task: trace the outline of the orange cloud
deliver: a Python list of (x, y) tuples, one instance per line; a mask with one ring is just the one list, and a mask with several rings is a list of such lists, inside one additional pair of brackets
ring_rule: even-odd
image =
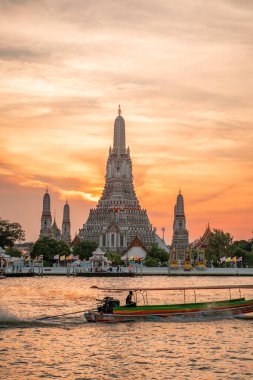
[[(223, 0), (211, 2), (167, 1), (140, 0), (133, 11), (128, 2), (94, 1), (76, 1), (70, 6), (66, 0), (36, 2), (28, 0), (17, 2), (5, 0), (1, 2), (0, 23), (0, 124), (1, 128), (0, 145), (1, 216), (17, 220), (26, 227), (28, 239), (37, 239), (39, 228), (42, 198), (45, 187), (49, 186), (55, 207), (60, 209), (66, 197), (70, 202), (73, 231), (77, 231), (85, 221), (90, 207), (94, 207), (103, 190), (106, 161), (113, 134), (113, 124), (117, 106), (120, 102), (126, 122), (127, 144), (130, 146), (136, 191), (142, 207), (147, 208), (151, 221), (157, 228), (166, 227), (166, 239), (170, 243), (172, 233), (173, 209), (178, 189), (182, 189), (185, 200), (187, 226), (192, 240), (202, 233), (208, 221), (215, 227), (230, 231), (237, 238), (250, 238), (252, 229), (252, 161), (253, 122), (252, 62), (253, 6), (248, 2), (240, 4)], [(24, 210), (23, 205), (29, 208), (29, 219)]]

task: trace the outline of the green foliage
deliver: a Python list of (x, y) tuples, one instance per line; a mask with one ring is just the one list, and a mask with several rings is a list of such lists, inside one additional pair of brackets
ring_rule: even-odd
[(11, 248), (9, 247), (5, 249), (5, 254), (10, 255), (12, 257), (21, 257), (22, 255), (21, 256), (21, 251), (17, 248), (15, 247)]
[(158, 267), (160, 263), (159, 259), (157, 258), (153, 258), (149, 257), (145, 259), (145, 266), (148, 267)]
[(242, 257), (242, 264), (243, 266), (247, 265), (249, 266), (253, 266), (253, 243), (252, 239), (248, 240), (243, 240), (235, 241), (232, 246), (232, 256), (241, 257)]
[(82, 241), (78, 241), (74, 247), (73, 248), (73, 252), (74, 256), (79, 255), (79, 257), (82, 261), (83, 259), (87, 260), (92, 256), (92, 252), (96, 250), (98, 246), (98, 244), (97, 243), (93, 241), (88, 241), (84, 240)]
[(57, 240), (51, 238), (43, 237), (44, 238), (39, 238), (35, 243), (31, 252), (31, 257), (34, 259), (36, 256), (43, 255), (44, 264), (53, 265), (54, 261), (53, 257), (58, 254), (61, 256), (62, 255), (68, 255), (70, 254), (70, 250), (68, 246), (68, 245), (61, 241), (55, 241)]
[(158, 245), (152, 245), (150, 249), (148, 250), (147, 255), (145, 261), (145, 266), (158, 266), (164, 263), (166, 263), (167, 264), (169, 259), (169, 255), (166, 251), (161, 248), (158, 247)]
[(105, 255), (111, 263), (112, 266), (117, 266), (122, 264), (121, 257), (121, 255), (120, 254), (110, 253), (112, 252), (107, 252)]
[(205, 253), (206, 258), (208, 262), (209, 262), (213, 261), (214, 263), (218, 262), (221, 257), (226, 256), (231, 256), (232, 250), (233, 237), (228, 233), (224, 233), (223, 231), (218, 229), (214, 229), (214, 230), (210, 235), (208, 246)]
[(244, 262), (245, 265), (249, 267), (253, 267), (253, 251), (251, 252), (246, 252)]
[(198, 250), (194, 248), (191, 250), (191, 257), (192, 261), (196, 262), (198, 258)]
[(235, 251), (236, 249), (240, 249), (245, 252), (249, 252), (251, 251), (253, 246), (252, 241), (253, 240), (241, 240), (239, 241), (235, 241), (232, 246), (232, 250)]
[(9, 220), (4, 220), (0, 218), (0, 246), (3, 248), (8, 246), (11, 250), (13, 246), (14, 248), (14, 243), (17, 241), (24, 241), (25, 239), (25, 233), (20, 224), (18, 223), (10, 223)]

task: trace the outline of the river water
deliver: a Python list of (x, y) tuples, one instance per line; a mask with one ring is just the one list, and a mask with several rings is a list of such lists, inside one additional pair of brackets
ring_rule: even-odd
[[(89, 324), (84, 321), (82, 313), (43, 321), (36, 321), (37, 317), (50, 316), (75, 311), (86, 310), (96, 304), (95, 299), (106, 295), (90, 288), (92, 285), (112, 287), (127, 287), (136, 286), (143, 287), (196, 286), (205, 285), (252, 284), (252, 278), (248, 277), (163, 277), (113, 278), (49, 277), (37, 278), (8, 278), (0, 281), (0, 379), (99, 379), (214, 379), (253, 379), (253, 319), (231, 319), (187, 321), (180, 320), (136, 322), (113, 324)], [(182, 302), (182, 293), (159, 292), (150, 294), (150, 303), (163, 303)], [(229, 298), (225, 291), (202, 291), (198, 291), (198, 301)], [(189, 292), (187, 301), (193, 301), (193, 294)], [(253, 297), (246, 289), (242, 296)], [(238, 298), (239, 294), (234, 290), (232, 296)], [(118, 296), (122, 302), (126, 294)]]

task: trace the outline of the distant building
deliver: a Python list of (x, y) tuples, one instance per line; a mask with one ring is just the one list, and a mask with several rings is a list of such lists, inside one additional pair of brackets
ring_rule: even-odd
[(156, 242), (155, 233), (149, 220), (146, 210), (142, 209), (136, 196), (133, 183), (132, 164), (129, 147), (126, 149), (125, 134), (125, 121), (121, 114), (120, 106), (114, 124), (114, 134), (113, 149), (110, 146), (106, 169), (105, 184), (102, 195), (95, 209), (91, 209), (87, 221), (79, 231), (78, 238), (97, 242), (100, 248), (106, 251), (123, 253), (137, 234), (144, 247), (148, 247)]
[(50, 196), (47, 189), (43, 199), (43, 206), (41, 220), (41, 224), (40, 233), (39, 237), (45, 237), (52, 238), (58, 241), (63, 241), (70, 246), (71, 242), (71, 233), (70, 214), (70, 210), (68, 202), (64, 205), (63, 213), (62, 232), (57, 225), (55, 217), (52, 225), (51, 209), (50, 202)]
[(121, 258), (121, 260), (126, 261), (127, 261), (130, 259), (136, 258), (140, 258), (145, 259), (147, 254), (147, 250), (143, 244), (138, 237), (139, 236), (136, 236), (131, 243), (127, 249), (125, 253)]
[(50, 196), (48, 193), (48, 189), (46, 189), (46, 193), (44, 194), (43, 201), (43, 209), (42, 211), (41, 222), (40, 237), (49, 237), (49, 238), (53, 237), (52, 230), (52, 219), (50, 205)]
[(193, 248), (196, 249), (205, 249), (207, 248), (211, 233), (212, 233), (212, 231), (210, 227), (209, 222), (208, 224), (205, 231), (203, 235), (193, 243)]
[(70, 220), (70, 210), (68, 202), (66, 200), (66, 204), (64, 206), (63, 214), (62, 229), (61, 240), (65, 242), (66, 244), (70, 246), (71, 242), (71, 235), (70, 231), (71, 227)]
[(61, 231), (59, 227), (57, 226), (56, 221), (54, 216), (54, 221), (52, 225), (52, 230), (53, 238), (58, 241), (62, 240), (61, 239)]
[(173, 233), (172, 246), (170, 247), (174, 248), (177, 254), (177, 260), (184, 261), (184, 258), (185, 252), (189, 244), (189, 239), (188, 232), (186, 228), (186, 221), (184, 209), (184, 200), (182, 195), (180, 191), (177, 197), (176, 206), (175, 204), (174, 211), (174, 216)]

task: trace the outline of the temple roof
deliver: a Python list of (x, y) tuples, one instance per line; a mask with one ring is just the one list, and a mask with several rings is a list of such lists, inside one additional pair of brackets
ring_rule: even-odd
[(135, 247), (140, 247), (144, 249), (146, 251), (147, 251), (146, 247), (143, 244), (139, 237), (138, 238), (137, 234), (130, 244), (127, 249), (127, 252), (130, 248)]
[(206, 248), (208, 244), (210, 236), (211, 232), (212, 233), (211, 229), (209, 225), (209, 222), (204, 233), (200, 239), (195, 243), (194, 248)]

